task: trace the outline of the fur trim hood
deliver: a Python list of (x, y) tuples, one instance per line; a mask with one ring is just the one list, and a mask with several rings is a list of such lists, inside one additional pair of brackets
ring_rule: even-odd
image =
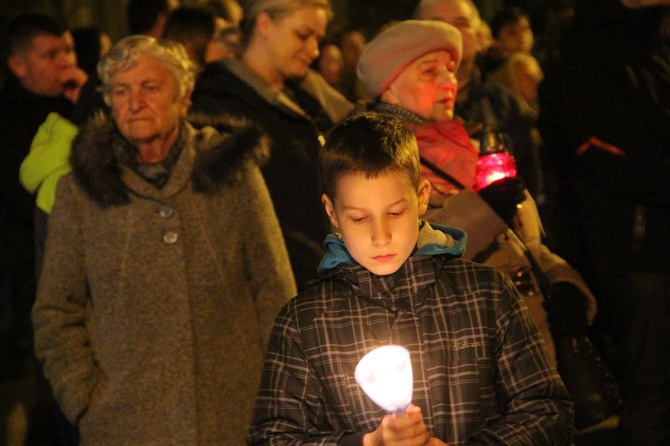
[[(191, 176), (195, 190), (199, 192), (210, 193), (225, 185), (234, 184), (245, 160), (252, 157), (260, 166), (269, 156), (269, 148), (268, 139), (258, 127), (247, 122), (226, 117), (215, 117), (200, 115), (191, 115), (181, 125), (179, 138), (175, 144), (184, 144), (185, 151), (192, 146), (196, 151), (196, 161)], [(73, 175), (92, 200), (104, 207), (129, 203), (129, 190), (122, 180), (122, 167), (118, 161), (117, 154), (131, 144), (120, 134), (111, 116), (97, 116), (87, 123), (73, 142), (71, 160)]]

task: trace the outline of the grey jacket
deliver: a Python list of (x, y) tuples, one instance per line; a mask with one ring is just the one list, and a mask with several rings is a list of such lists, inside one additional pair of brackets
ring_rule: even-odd
[(259, 379), (262, 356), (275, 314), (296, 290), (281, 232), (257, 163), (263, 139), (254, 128), (231, 128), (230, 137), (207, 127), (197, 131), (189, 124), (182, 125), (179, 143), (184, 146), (167, 183), (160, 190), (115, 160), (120, 145), (127, 144), (110, 121), (97, 121), (83, 130), (73, 145), (73, 173), (61, 178), (49, 226), (42, 276), (33, 315), (36, 353), (57, 399), (69, 420), (78, 424), (83, 444), (103, 445), (180, 444), (243, 444)]

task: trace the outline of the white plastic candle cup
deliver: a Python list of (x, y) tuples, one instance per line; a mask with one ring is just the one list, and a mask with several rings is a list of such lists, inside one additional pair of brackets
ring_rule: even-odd
[(396, 345), (390, 345), (377, 348), (363, 357), (358, 364), (355, 371), (355, 379), (368, 396), (378, 405), (389, 412), (403, 412), (411, 402), (413, 390), (413, 376), (409, 352), (406, 348)]

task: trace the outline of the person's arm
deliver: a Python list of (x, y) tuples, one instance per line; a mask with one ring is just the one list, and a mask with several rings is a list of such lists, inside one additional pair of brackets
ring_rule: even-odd
[(258, 166), (254, 161), (249, 161), (248, 166), (246, 188), (243, 194), (246, 198), (244, 209), (249, 233), (247, 239), (246, 250), (248, 269), (251, 273), (251, 279), (254, 292), (259, 323), (264, 334), (262, 347), (265, 348), (273, 322), (281, 307), (297, 294), (295, 282), (284, 240), (274, 209), (270, 196)]
[(296, 324), (296, 318), (292, 311), (295, 306), (291, 303), (277, 315), (265, 357), (263, 371), (255, 406), (248, 441), (248, 445), (315, 444), (361, 444), (363, 433), (358, 437), (358, 443), (342, 441), (344, 433), (328, 431), (320, 422), (324, 412), (323, 389), (302, 348)]
[(571, 445), (575, 434), (573, 405), (556, 369), (550, 366), (548, 356), (540, 335), (528, 311), (517, 294), (512, 283), (500, 273), (500, 277), (503, 282), (502, 293), (496, 313), (497, 327), (495, 337), (496, 357), (498, 376), (496, 384), (498, 401), (503, 407), (502, 411), (504, 415), (494, 422), (483, 426), (477, 435), (478, 444), (520, 444), (537, 446), (546, 445)]
[(514, 230), (536, 261), (540, 269), (546, 276), (550, 284), (568, 284), (576, 288), (583, 297), (583, 301), (573, 314), (583, 323), (584, 331), (587, 326), (592, 324), (597, 312), (597, 305), (595, 297), (579, 272), (575, 269), (565, 260), (550, 250), (542, 241), (542, 224), (537, 207), (533, 199), (529, 195), (519, 208), (512, 224)]
[(44, 373), (52, 388), (55, 397), (69, 421), (75, 423), (87, 408), (99, 376), (99, 371), (95, 360), (89, 328), (86, 321), (89, 308), (88, 290), (85, 269), (84, 241), (80, 230), (81, 214), (74, 191), (75, 185), (71, 175), (58, 183), (56, 203), (49, 218), (47, 239), (41, 278), (32, 315), (35, 341), (35, 353), (43, 365)]
[(464, 189), (443, 201), (442, 206), (429, 209), (425, 215), (425, 219), (439, 224), (463, 229), (468, 235), (466, 250), (463, 258), (470, 260), (483, 251), (489, 248), (499, 235), (507, 229), (507, 225), (478, 194), (468, 189)]
[[(603, 134), (600, 138), (592, 136), (585, 140), (578, 148), (576, 152), (577, 164), (584, 174), (600, 186), (622, 199), (634, 200), (651, 207), (670, 208), (670, 176), (668, 172), (670, 164), (667, 147), (660, 147), (654, 142), (646, 146), (642, 140), (634, 150), (623, 149), (623, 145), (618, 146), (615, 137), (609, 137)], [(607, 150), (602, 147), (610, 147), (614, 150)]]
[(71, 170), (69, 159), (72, 143), (78, 132), (78, 127), (68, 120), (55, 112), (51, 112), (40, 126), (32, 141), (29, 153), (22, 162), (19, 173), (19, 180), (27, 191), (37, 195), (36, 202), (38, 208), (49, 214), (54, 203), (56, 187), (59, 178)]

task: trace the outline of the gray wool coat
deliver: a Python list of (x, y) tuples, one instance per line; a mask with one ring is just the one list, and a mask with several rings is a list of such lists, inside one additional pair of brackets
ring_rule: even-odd
[(59, 181), (55, 206), (50, 217), (43, 270), (33, 314), (36, 352), (59, 404), (70, 421), (78, 425), (83, 445), (244, 445), (267, 340), (276, 313), (296, 291), (284, 242), (258, 163), (264, 138), (253, 128), (226, 127), (231, 133), (221, 134), (209, 126), (198, 130), (188, 123), (182, 124), (178, 143), (184, 146), (167, 183), (160, 190), (116, 161), (120, 146), (127, 144), (110, 120), (96, 122), (85, 128), (74, 143), (72, 156), (73, 172)]

